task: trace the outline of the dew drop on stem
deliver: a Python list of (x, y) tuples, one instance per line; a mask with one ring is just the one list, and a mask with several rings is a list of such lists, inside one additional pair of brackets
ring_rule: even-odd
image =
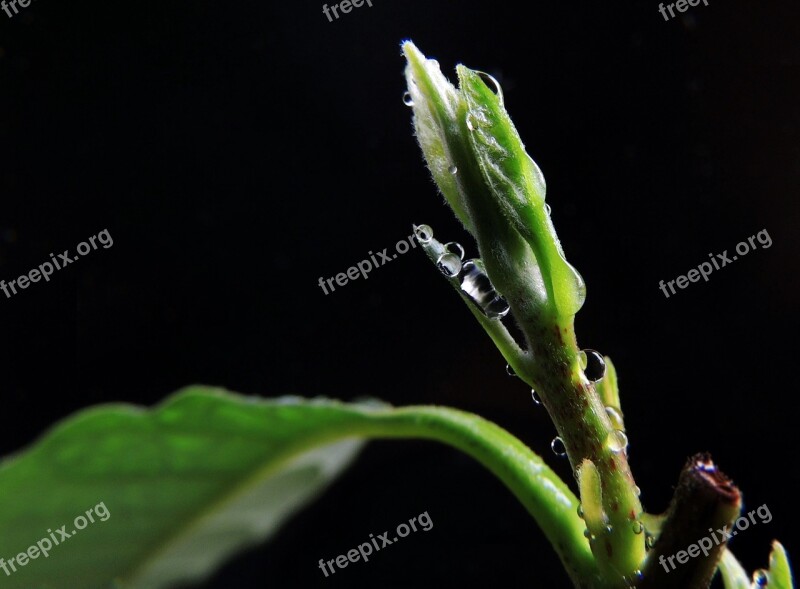
[(567, 455), (566, 448), (563, 441), (561, 437), (555, 437), (551, 443), (551, 448), (555, 455), (559, 457), (566, 457)]
[(603, 357), (599, 352), (589, 349), (579, 351), (579, 359), (581, 367), (582, 368), (587, 379), (592, 382), (597, 382), (601, 380), (605, 374), (606, 366)]
[(430, 242), (433, 238), (433, 231), (431, 227), (427, 225), (423, 224), (418, 226), (416, 224), (413, 228), (415, 236), (419, 243), (426, 244)]
[(621, 414), (614, 407), (608, 406), (604, 408), (614, 429), (624, 430), (624, 423)]
[(458, 255), (459, 259), (463, 260), (465, 255), (465, 251), (463, 247), (460, 243), (454, 242), (447, 242), (444, 247), (448, 252)]
[(495, 290), (485, 271), (482, 261), (478, 258), (464, 262), (461, 280), (461, 289), (489, 319), (500, 319), (508, 313), (510, 308), (507, 302)]
[(455, 254), (447, 252), (441, 255), (437, 261), (437, 266), (444, 275), (449, 278), (455, 277), (461, 272), (462, 266), (461, 259)]
[(620, 430), (614, 430), (609, 433), (606, 439), (606, 445), (613, 453), (619, 453), (627, 449), (628, 443), (628, 439), (626, 434)]

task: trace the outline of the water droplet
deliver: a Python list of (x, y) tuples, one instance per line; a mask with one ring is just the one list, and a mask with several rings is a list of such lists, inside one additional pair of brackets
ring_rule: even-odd
[(606, 534), (611, 534), (613, 531), (613, 526), (609, 525), (606, 525), (605, 530)]
[(545, 204), (545, 210), (547, 215), (550, 216), (552, 210), (550, 205), (546, 203)]
[(498, 98), (502, 105), (504, 101), (502, 89), (498, 81), (492, 76), (484, 72), (479, 71), (475, 73), (477, 73), (482, 80), (489, 88)]
[(487, 316), (491, 319), (501, 319), (507, 315), (510, 309), (508, 303), (501, 297), (497, 297), (485, 310)]
[(465, 251), (463, 247), (459, 243), (455, 242), (449, 242), (444, 245), (445, 250), (458, 256), (460, 260), (463, 260), (465, 255)]
[(625, 433), (620, 430), (614, 430), (608, 434), (606, 441), (606, 445), (612, 452), (617, 453), (624, 451), (627, 447), (628, 443), (628, 439)]
[(614, 407), (608, 406), (604, 408), (611, 422), (613, 429), (624, 430), (624, 423), (621, 415)]
[(515, 377), (517, 376), (512, 367), (508, 364), (506, 364), (506, 371), (509, 376)]
[(554, 453), (559, 457), (563, 457), (567, 456), (566, 448), (563, 441), (561, 437), (557, 437), (552, 440), (551, 444), (551, 448)]
[(645, 540), (646, 548), (648, 549), (652, 549), (655, 544), (657, 538), (653, 535), (647, 535)]
[(510, 308), (507, 302), (495, 290), (485, 271), (482, 261), (478, 258), (464, 262), (463, 269), (461, 288), (487, 317), (491, 319), (498, 319), (503, 317), (508, 313)]
[(635, 486), (634, 491), (636, 496), (639, 497), (641, 496), (641, 490), (639, 486)]
[(454, 175), (458, 173), (458, 169), (456, 165), (451, 165), (449, 168), (449, 172)]
[(416, 237), (419, 243), (423, 244), (427, 244), (432, 240), (433, 236), (433, 231), (431, 227), (427, 225), (423, 224), (418, 226), (414, 225), (413, 229)]
[(597, 382), (601, 380), (605, 373), (605, 362), (602, 355), (598, 352), (590, 349), (586, 349), (581, 352), (579, 356), (582, 368), (587, 379), (593, 382)]
[(637, 520), (633, 522), (633, 526), (632, 527), (634, 534), (640, 534), (644, 531), (644, 527), (642, 523), (642, 522)]
[(406, 106), (412, 107), (414, 104), (414, 102), (410, 92), (405, 92), (403, 96), (403, 101)]
[(461, 272), (462, 266), (461, 259), (456, 254), (447, 252), (441, 255), (437, 261), (437, 266), (443, 274), (449, 278), (455, 277)]
[(594, 539), (588, 528), (584, 530), (584, 534), (583, 534), (585, 538), (592, 540)]
[(752, 579), (754, 584), (758, 587), (766, 587), (769, 581), (768, 574), (762, 569), (757, 569), (753, 574)]
[(577, 508), (577, 514), (582, 520), (584, 517), (584, 512), (583, 505), (579, 503), (578, 507)]
[(537, 405), (541, 405), (541, 400), (537, 394), (535, 390), (531, 389), (531, 394), (533, 402)]
[(561, 249), (560, 242), (556, 242), (558, 246), (559, 252), (563, 262), (572, 276), (573, 288), (576, 294), (569, 308), (559, 309), (560, 314), (573, 315), (579, 311), (585, 302), (586, 296), (586, 287), (585, 282), (580, 274), (572, 265), (567, 262)]

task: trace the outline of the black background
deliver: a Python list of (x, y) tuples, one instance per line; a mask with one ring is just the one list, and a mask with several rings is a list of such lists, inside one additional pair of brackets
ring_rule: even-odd
[[(648, 510), (664, 510), (685, 457), (707, 449), (744, 492), (747, 509), (767, 503), (775, 519), (738, 536), (732, 547), (749, 570), (764, 565), (773, 536), (797, 554), (795, 426), (798, 186), (800, 178), (800, 11), (795, 3), (710, 2), (666, 23), (653, 2), (532, 2), (522, 9), (508, 2), (376, 1), (328, 23), (318, 2), (69, 3), (37, 0), (11, 20), (0, 12), (0, 279), (10, 280), (106, 228), (115, 242), (9, 299), (0, 294), (0, 450), (8, 454), (32, 442), (51, 422), (89, 404), (119, 400), (151, 404), (187, 383), (215, 384), (248, 394), (383, 398), (395, 404), (440, 403), (474, 411), (507, 427), (570, 479), (569, 467), (549, 452), (555, 429), (521, 382), (506, 376), (502, 359), (463, 305), (418, 249), (326, 296), (317, 284), (409, 235), (412, 223), (429, 223), (440, 239), (461, 241), (473, 256), (476, 248), (439, 197), (424, 168), (405, 105), (399, 41), (410, 37), (453, 78), (457, 61), (498, 77), (508, 108), (530, 152), (545, 173), (552, 216), (567, 255), (588, 283), (588, 300), (576, 319), (579, 344), (610, 354), (618, 368), (635, 475)], [(431, 442), (375, 442), (329, 492), (284, 528), (275, 541), (231, 561), (206, 587), (315, 587), (568, 586), (558, 561), (534, 523), (506, 489), (471, 459)], [(316, 565), (426, 510), (435, 526), (325, 580)], [(765, 228), (774, 241), (666, 300), (657, 281), (672, 279)]]

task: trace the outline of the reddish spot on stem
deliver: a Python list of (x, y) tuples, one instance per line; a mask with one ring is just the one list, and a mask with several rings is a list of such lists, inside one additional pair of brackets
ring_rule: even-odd
[(616, 512), (619, 510), (619, 505), (618, 501), (614, 501), (611, 506), (613, 511)]
[(613, 458), (613, 457), (609, 459), (609, 466), (611, 471), (616, 471), (617, 467), (617, 466)]
[(636, 519), (636, 516), (634, 510), (631, 510), (629, 513), (629, 519), (633, 520), (632, 521)]
[(563, 340), (561, 334), (557, 325), (555, 326), (554, 327), (556, 336), (559, 344), (563, 344)]

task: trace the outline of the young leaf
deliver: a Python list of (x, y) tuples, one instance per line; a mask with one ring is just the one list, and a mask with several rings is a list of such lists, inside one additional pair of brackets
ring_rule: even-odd
[(751, 589), (751, 583), (745, 570), (732, 553), (727, 548), (723, 550), (718, 566), (723, 582), (725, 589)]
[[(125, 405), (108, 405), (84, 410), (55, 426), (35, 446), (0, 463), (0, 547), (2, 586), (9, 589), (97, 589), (112, 586), (137, 589), (160, 589), (204, 578), (232, 553), (269, 537), (285, 519), (316, 494), (351, 461), (364, 438), (423, 438), (447, 443), (474, 457), (503, 481), (535, 518), (575, 581), (595, 578), (596, 568), (576, 512), (577, 500), (562, 481), (535, 454), (505, 430), (472, 414), (439, 407), (392, 408), (374, 403), (348, 404), (333, 401), (284, 398), (270, 400), (241, 396), (218, 389), (191, 386), (151, 410)], [(61, 542), (21, 565), (18, 555), (63, 526), (69, 538), (53, 533)], [(94, 522), (80, 520), (91, 509)]]
[(772, 546), (772, 550), (769, 561), (769, 568), (766, 572), (768, 582), (766, 586), (770, 589), (793, 589), (794, 586), (790, 567), (788, 557), (784, 548), (780, 542), (774, 541)]

